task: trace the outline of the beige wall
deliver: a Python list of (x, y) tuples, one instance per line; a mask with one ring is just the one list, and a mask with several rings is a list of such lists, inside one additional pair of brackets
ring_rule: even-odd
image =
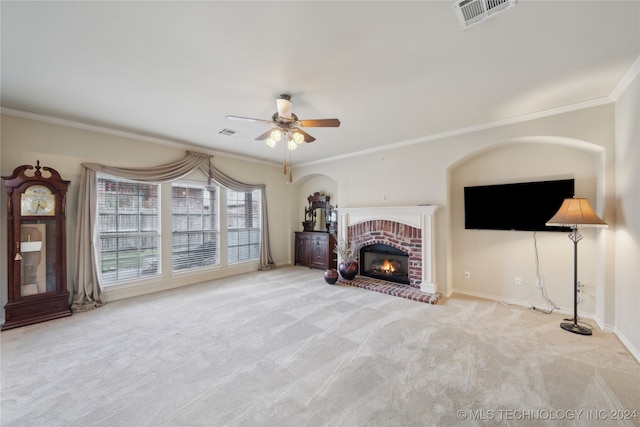
[[(527, 181), (569, 176), (577, 178), (577, 195), (588, 197), (595, 210), (610, 224), (615, 223), (613, 198), (614, 180), (614, 105), (608, 104), (499, 126), (493, 126), (440, 138), (434, 138), (411, 144), (397, 144), (387, 149), (300, 166), (293, 171), (298, 180), (318, 175), (329, 176), (337, 182), (337, 204), (342, 207), (389, 206), (432, 204), (441, 206), (436, 215), (436, 282), (440, 291), (449, 294), (455, 291), (473, 293), (501, 300), (506, 299), (524, 303), (544, 301), (535, 287), (535, 265), (532, 233), (490, 231), (465, 233), (461, 216), (461, 187), (468, 184)], [(613, 250), (608, 250), (613, 239), (611, 230), (598, 231), (586, 230), (580, 248), (580, 281), (586, 283), (585, 296), (579, 309), (595, 319), (601, 327), (614, 324), (614, 283), (610, 279), (613, 268)], [(538, 233), (543, 280), (555, 304), (571, 312), (573, 304), (572, 244), (564, 234)], [(515, 275), (521, 276), (527, 285), (515, 288), (513, 284)], [(483, 250), (476, 254), (466, 247), (471, 242)], [(465, 282), (461, 272), (471, 270), (472, 278)]]
[(615, 251), (616, 255), (615, 264), (616, 303), (615, 326), (621, 338), (629, 348), (634, 348), (636, 357), (640, 361), (640, 191), (640, 78), (636, 75), (635, 80), (615, 104), (616, 118), (616, 191), (615, 198), (616, 212)]
[[(2, 176), (9, 175), (17, 165), (34, 164), (38, 159), (42, 165), (53, 167), (67, 180), (71, 181), (67, 202), (68, 210), (67, 224), (68, 234), (68, 289), (72, 291), (72, 282), (75, 265), (75, 237), (76, 209), (82, 162), (90, 162), (122, 167), (133, 166), (151, 166), (181, 159), (186, 153), (185, 147), (158, 144), (6, 115), (2, 115), (0, 168)], [(280, 168), (274, 166), (247, 162), (238, 159), (215, 156), (213, 162), (216, 167), (233, 178), (250, 183), (265, 183), (268, 200), (268, 212), (271, 220), (269, 225), (273, 236), (287, 235), (289, 231), (290, 216), (290, 189), (282, 177)], [(212, 269), (186, 274), (172, 274), (168, 271), (160, 278), (139, 282), (135, 286), (127, 285), (107, 287), (106, 298), (111, 300), (203, 281), (258, 268), (257, 262), (239, 265)], [(272, 255), (276, 264), (287, 264), (290, 260), (288, 244), (274, 237), (271, 241)], [(0, 262), (1, 269), (2, 307), (7, 302), (6, 269), (6, 242), (2, 239), (3, 256)], [(2, 235), (6, 235), (6, 211), (3, 209), (0, 220)], [(6, 194), (3, 190), (0, 197), (3, 207), (6, 202)], [(191, 177), (206, 179), (199, 171)], [(172, 220), (165, 216), (163, 222)]]
[[(567, 237), (567, 233), (508, 231), (464, 230), (464, 186), (575, 178), (575, 196), (588, 198), (592, 204), (595, 200), (599, 153), (550, 142), (535, 142), (513, 142), (479, 154), (458, 165), (451, 173), (451, 217), (452, 277), (453, 287), (457, 291), (509, 301), (526, 302), (547, 311), (549, 303), (536, 286), (537, 274), (542, 278), (545, 295), (558, 306), (571, 313), (573, 305), (573, 244)], [(580, 231), (584, 238), (579, 245), (579, 280), (585, 285), (579, 308), (581, 312), (595, 314), (597, 249), (596, 230), (586, 229)], [(514, 285), (515, 276), (521, 277), (522, 285)], [(471, 272), (471, 277), (464, 280), (464, 272)], [(539, 263), (536, 262), (536, 245)]]

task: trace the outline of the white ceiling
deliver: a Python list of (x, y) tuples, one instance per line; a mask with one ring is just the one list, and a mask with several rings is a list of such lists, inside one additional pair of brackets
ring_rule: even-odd
[[(292, 94), (293, 111), (301, 119), (340, 118), (340, 128), (304, 128), (318, 139), (295, 150), (292, 160), (299, 164), (394, 144), (427, 139), (435, 135), (555, 109), (587, 104), (610, 96), (640, 54), (640, 1), (526, 1), (466, 30), (461, 29), (451, 1), (254, 1), (30, 2), (1, 1), (1, 101), (4, 111), (19, 110), (211, 149), (274, 162), (282, 161), (283, 149), (272, 149), (253, 139), (270, 128), (265, 124), (226, 120), (226, 114), (269, 119), (276, 110), (275, 97), (282, 93)], [(224, 127), (240, 132), (232, 137), (218, 134)]]

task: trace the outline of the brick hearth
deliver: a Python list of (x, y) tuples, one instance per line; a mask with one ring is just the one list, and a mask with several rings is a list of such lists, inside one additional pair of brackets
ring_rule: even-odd
[(393, 296), (412, 300), (429, 304), (437, 304), (442, 297), (442, 293), (436, 293), (434, 294), (422, 292), (415, 288), (404, 285), (367, 277), (358, 276), (354, 280), (350, 280), (339, 279), (338, 284), (353, 286)]
[(437, 293), (437, 286), (435, 282), (435, 243), (434, 216), (438, 206), (403, 206), (395, 207), (339, 208), (340, 221), (339, 228), (340, 240), (349, 243), (357, 255), (361, 247), (372, 244), (379, 243), (386, 244), (407, 253), (409, 257), (409, 279), (411, 288), (419, 288), (420, 291), (433, 294)]

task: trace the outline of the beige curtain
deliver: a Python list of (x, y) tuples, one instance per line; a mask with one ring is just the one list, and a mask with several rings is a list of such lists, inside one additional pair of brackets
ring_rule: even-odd
[(260, 260), (260, 266), (261, 270), (267, 270), (273, 268), (275, 265), (270, 253), (269, 230), (267, 216), (266, 184), (247, 184), (236, 180), (226, 175), (212, 166), (210, 162), (208, 163), (209, 170), (205, 170), (201, 165), (201, 170), (213, 180), (222, 186), (238, 192), (247, 192), (255, 190), (261, 190), (261, 237)]
[(120, 168), (84, 162), (78, 201), (78, 221), (76, 227), (77, 262), (73, 280), (74, 291), (72, 310), (78, 312), (92, 309), (104, 304), (104, 300), (99, 271), (99, 232), (97, 210), (97, 174), (102, 173), (139, 182), (170, 182), (181, 178), (199, 168), (210, 178), (221, 185), (236, 191), (251, 191), (255, 189), (262, 189), (262, 238), (260, 262), (261, 269), (268, 269), (274, 265), (270, 253), (266, 204), (266, 185), (248, 185), (232, 179), (213, 167), (209, 155), (200, 153), (188, 152), (184, 158), (175, 162), (148, 168)]
[(73, 279), (74, 294), (71, 310), (75, 312), (88, 310), (104, 304), (102, 291), (98, 273), (98, 248), (94, 245), (98, 243), (97, 208), (97, 199), (96, 192), (97, 184), (95, 171), (83, 167), (80, 183), (78, 206), (78, 218), (76, 226), (76, 247), (77, 251), (76, 264)]

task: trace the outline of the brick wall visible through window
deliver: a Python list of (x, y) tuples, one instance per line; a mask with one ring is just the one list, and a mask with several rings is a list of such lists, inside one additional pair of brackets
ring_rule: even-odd
[(217, 196), (219, 191), (217, 187), (208, 187), (203, 183), (192, 183), (181, 181), (172, 184), (172, 267), (174, 271), (211, 266), (219, 264), (218, 256), (219, 252), (218, 209)]
[(99, 176), (98, 181), (98, 207), (100, 238), (100, 267), (102, 283), (107, 284), (135, 279), (158, 272), (151, 266), (157, 261), (159, 250), (159, 199), (158, 194), (159, 186), (155, 184), (137, 183), (107, 176)]
[(228, 227), (227, 234), (228, 242), (227, 246), (228, 254), (227, 259), (229, 264), (259, 259), (260, 253), (261, 234), (260, 221), (260, 206), (261, 194), (260, 190), (255, 190), (251, 192), (238, 192), (227, 189), (227, 213)]
[[(100, 271), (102, 284), (111, 285), (139, 279), (152, 278), (168, 271), (178, 272), (259, 260), (260, 256), (261, 234), (261, 191), (239, 192), (219, 187), (208, 186), (206, 182), (186, 180), (163, 184), (134, 182), (106, 175), (98, 175), (98, 223), (100, 250)], [(161, 257), (162, 237), (171, 235), (171, 253)], [(227, 227), (225, 239), (221, 239), (221, 209), (226, 213)], [(162, 186), (171, 186), (171, 198), (161, 201), (160, 195)], [(171, 209), (171, 217), (161, 221), (162, 204)], [(226, 240), (226, 247), (221, 246)], [(221, 257), (226, 251), (226, 258)]]

